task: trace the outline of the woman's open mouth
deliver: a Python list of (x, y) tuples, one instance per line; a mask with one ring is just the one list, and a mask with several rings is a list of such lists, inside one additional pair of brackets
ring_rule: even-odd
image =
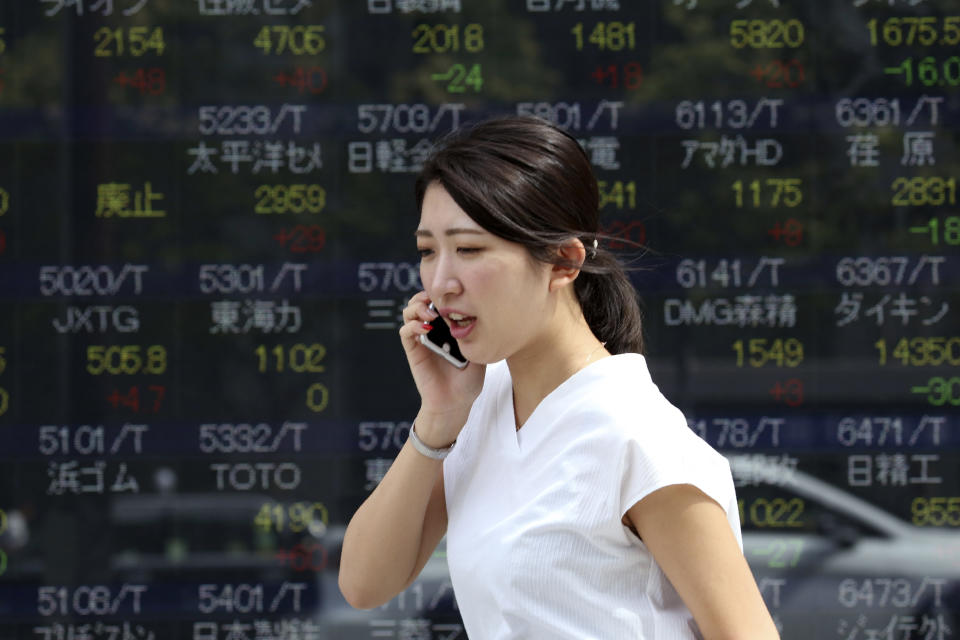
[(448, 323), (450, 327), (451, 335), (457, 340), (461, 339), (470, 333), (476, 322), (476, 317), (467, 316), (457, 313), (450, 313), (447, 317)]

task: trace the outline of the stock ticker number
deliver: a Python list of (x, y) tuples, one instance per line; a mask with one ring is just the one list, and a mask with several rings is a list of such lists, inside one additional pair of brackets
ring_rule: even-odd
[(777, 19), (770, 20), (752, 19), (736, 19), (730, 23), (730, 42), (733, 47), (738, 49), (745, 48), (764, 49), (769, 48), (797, 48), (803, 45), (805, 37), (805, 30), (802, 22), (796, 19), (790, 19), (785, 21)]
[(87, 349), (87, 359), (86, 370), (92, 375), (129, 375), (146, 374), (157, 375), (165, 373), (167, 368), (167, 350), (161, 345), (153, 345), (146, 347), (139, 345), (89, 345)]
[(152, 28), (144, 26), (137, 26), (125, 28), (117, 28), (101, 27), (94, 34), (95, 47), (94, 52), (95, 57), (105, 57), (124, 56), (141, 57), (151, 52), (157, 55), (162, 55), (165, 49), (164, 35), (161, 27)]
[(460, 25), (435, 24), (437, 25), (418, 24), (411, 33), (413, 39), (412, 52), (418, 54), (453, 53), (463, 51), (470, 53), (478, 53), (484, 50), (484, 34), (482, 25), (475, 23), (470, 23), (463, 28), (462, 37)]
[(591, 45), (602, 51), (618, 51), (635, 49), (635, 43), (636, 28), (634, 22), (610, 21), (612, 22), (598, 22), (591, 28), (578, 21), (570, 31), (574, 37), (576, 49), (581, 52), (586, 45)]
[(307, 55), (316, 55), (324, 51), (326, 47), (326, 41), (324, 35), (325, 27), (321, 25), (269, 25), (261, 28), (252, 42), (265, 55), (274, 55), (291, 54), (296, 56)]
[(870, 36), (870, 42), (872, 46), (884, 45), (892, 47), (920, 45), (926, 47), (937, 45), (946, 46), (955, 46), (960, 44), (960, 16), (945, 16), (941, 18), (933, 16), (904, 16), (900, 17), (891, 17), (884, 20), (872, 19), (866, 23)]

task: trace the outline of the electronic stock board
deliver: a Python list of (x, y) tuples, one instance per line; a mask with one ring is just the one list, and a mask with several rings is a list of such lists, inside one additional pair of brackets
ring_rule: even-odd
[(349, 516), (379, 482), (408, 433), (418, 402), (397, 337), (401, 308), (419, 288), (413, 179), (435, 140), (457, 126), (502, 113), (547, 117), (580, 139), (598, 174), (605, 244), (633, 262), (632, 278), (643, 299), (649, 360), (655, 380), (700, 436), (729, 457), (738, 491), (745, 552), (784, 638), (939, 640), (960, 635), (960, 209), (959, 205), (960, 7), (946, 0), (8, 0), (0, 9), (0, 638), (48, 640), (314, 640), (318, 638), (464, 639), (441, 547), (416, 583), (386, 606), (367, 612), (350, 610), (335, 587), (340, 541)]

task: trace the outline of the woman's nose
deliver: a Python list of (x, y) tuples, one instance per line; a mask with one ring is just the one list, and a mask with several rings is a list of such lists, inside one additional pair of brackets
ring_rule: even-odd
[(445, 257), (440, 257), (430, 275), (430, 293), (435, 302), (442, 300), (444, 296), (455, 295), (462, 292), (462, 286), (458, 274), (450, 260)]

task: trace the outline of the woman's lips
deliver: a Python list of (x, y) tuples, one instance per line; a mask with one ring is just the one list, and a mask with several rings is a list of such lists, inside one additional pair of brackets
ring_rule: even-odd
[(459, 340), (467, 336), (473, 329), (476, 323), (476, 318), (467, 316), (463, 317), (459, 316), (460, 320), (455, 320), (448, 316), (447, 319), (451, 334), (454, 339)]

